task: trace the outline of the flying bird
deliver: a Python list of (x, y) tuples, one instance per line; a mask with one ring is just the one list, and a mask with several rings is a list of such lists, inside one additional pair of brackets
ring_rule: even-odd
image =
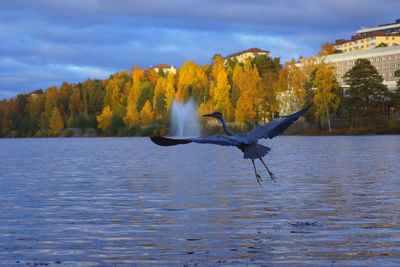
[(258, 140), (263, 138), (267, 139), (271, 139), (281, 134), (294, 122), (312, 106), (310, 105), (305, 108), (288, 116), (273, 120), (256, 128), (250, 132), (234, 134), (227, 126), (225, 120), (220, 112), (214, 112), (202, 116), (215, 118), (221, 122), (227, 135), (207, 136), (202, 136), (190, 138), (184, 138), (178, 139), (159, 136), (150, 136), (151, 140), (156, 144), (162, 146), (171, 146), (190, 143), (213, 144), (225, 146), (235, 146), (241, 150), (244, 154), (244, 159), (251, 159), (253, 165), (256, 178), (261, 187), (262, 178), (257, 172), (254, 160), (259, 159), (265, 167), (269, 174), (271, 179), (275, 182), (276, 177), (269, 169), (262, 158), (271, 150), (270, 148), (260, 144), (258, 144)]

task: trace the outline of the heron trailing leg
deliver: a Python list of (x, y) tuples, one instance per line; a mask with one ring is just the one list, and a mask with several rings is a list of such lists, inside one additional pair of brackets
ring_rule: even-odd
[(251, 159), (253, 164), (254, 169), (256, 178), (257, 178), (257, 181), (259, 184), (261, 188), (261, 182), (263, 181), (261, 177), (257, 172), (254, 161), (254, 159)]
[(276, 178), (274, 174), (270, 171), (265, 163), (261, 157), (260, 158), (260, 159), (263, 164), (267, 170), (271, 178), (274, 182), (276, 182)]

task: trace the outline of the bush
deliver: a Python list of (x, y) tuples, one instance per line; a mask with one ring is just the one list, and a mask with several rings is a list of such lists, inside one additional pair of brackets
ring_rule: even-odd
[(46, 135), (42, 132), (44, 131), (38, 130), (34, 135), (34, 137), (38, 137), (37, 138), (45, 136)]
[(391, 130), (400, 128), (399, 127), (399, 120), (395, 117), (391, 117), (393, 118), (389, 118), (387, 121), (387, 127)]
[(70, 137), (74, 136), (75, 133), (74, 132), (72, 129), (68, 129), (65, 133), (64, 136), (66, 137)]
[(140, 132), (140, 135), (143, 136), (148, 136), (153, 135), (154, 129), (155, 131), (155, 126), (146, 126), (148, 127), (143, 127)]

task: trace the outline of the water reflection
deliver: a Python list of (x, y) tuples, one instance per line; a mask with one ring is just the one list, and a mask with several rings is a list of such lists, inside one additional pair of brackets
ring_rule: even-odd
[(276, 185), (268, 180), (259, 188), (248, 161), (243, 160), (240, 151), (231, 148), (191, 144), (166, 149), (155, 146), (144, 138), (0, 139), (0, 264), (79, 264), (84, 265), (107, 264), (182, 264), (186, 263), (233, 264), (281, 264), (400, 265), (400, 222), (399, 178), (400, 174), (400, 136), (374, 136), (369, 137), (281, 137), (265, 142), (273, 149), (267, 161), (278, 177)]

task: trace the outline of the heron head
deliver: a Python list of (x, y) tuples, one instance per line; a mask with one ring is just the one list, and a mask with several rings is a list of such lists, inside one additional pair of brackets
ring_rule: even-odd
[(214, 119), (219, 119), (219, 120), (223, 119), (223, 117), (221, 113), (219, 112), (214, 112), (212, 113), (203, 115), (201, 116), (216, 118)]

